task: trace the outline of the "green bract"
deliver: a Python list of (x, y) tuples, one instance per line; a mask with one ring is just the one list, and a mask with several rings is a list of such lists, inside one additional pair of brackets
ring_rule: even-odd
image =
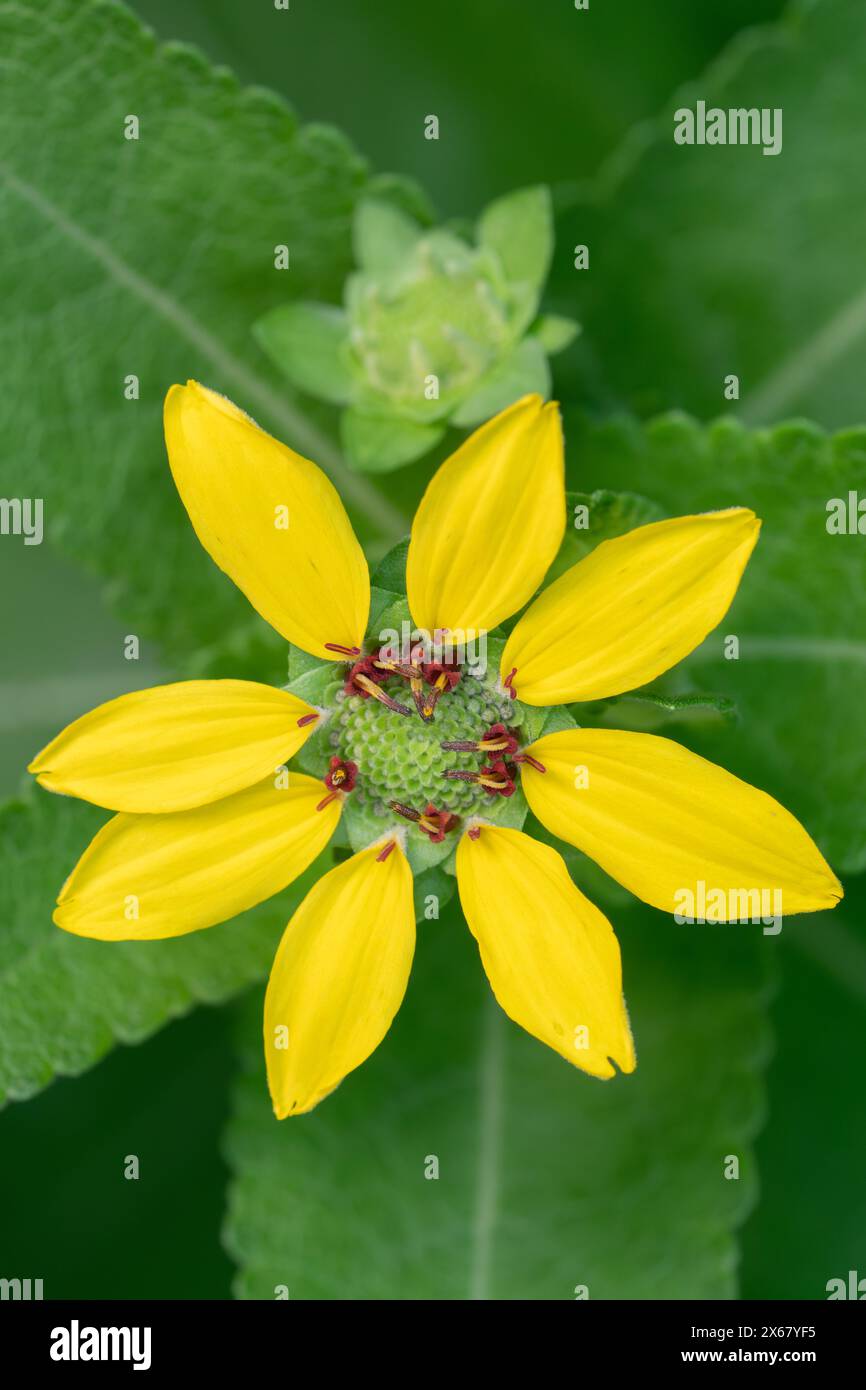
[(471, 428), (528, 392), (549, 393), (548, 355), (568, 345), (577, 330), (571, 320), (537, 317), (538, 304), (550, 263), (553, 242), (550, 197), (546, 187), (523, 189), (488, 206), (478, 222), (474, 245), (451, 229), (426, 229), (403, 210), (380, 198), (365, 199), (355, 212), (353, 242), (358, 269), (346, 282), (344, 309), (316, 303), (292, 303), (270, 311), (254, 325), (258, 341), (294, 384), (311, 394), (346, 408), (342, 418), (342, 439), (352, 466), (362, 471), (388, 471), (424, 453), (440, 439), (448, 424)]

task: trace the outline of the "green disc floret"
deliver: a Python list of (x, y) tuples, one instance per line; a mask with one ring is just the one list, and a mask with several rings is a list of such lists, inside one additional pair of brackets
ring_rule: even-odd
[[(473, 755), (442, 749), (443, 742), (479, 739), (492, 724), (502, 721), (513, 725), (515, 712), (509, 698), (496, 688), (495, 677), (489, 674), (482, 678), (467, 676), (437, 704), (434, 722), (426, 723), (416, 716), (401, 718), (376, 700), (350, 694), (340, 699), (331, 726), (331, 745), (341, 758), (357, 763), (361, 774), (355, 796), (368, 799), (377, 814), (385, 814), (392, 799), (422, 810), (428, 803), (465, 818), (489, 809), (491, 797), (475, 784), (444, 777), (447, 770), (479, 766), (485, 761), (483, 754)], [(388, 681), (384, 688), (398, 700), (406, 700), (406, 682)]]

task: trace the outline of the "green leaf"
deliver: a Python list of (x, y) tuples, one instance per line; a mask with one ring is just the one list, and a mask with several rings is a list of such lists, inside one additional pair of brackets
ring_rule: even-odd
[(528, 337), (521, 342), (483, 378), (477, 387), (452, 415), (451, 423), (459, 427), (473, 428), (502, 410), (526, 394), (537, 393), (546, 398), (550, 393), (550, 373), (544, 349), (536, 338)]
[(597, 718), (587, 718), (585, 705), (573, 707), (583, 723), (600, 724), (617, 728), (653, 732), (677, 725), (689, 728), (699, 728), (706, 723), (716, 724), (736, 718), (736, 705), (728, 696), (701, 692), (669, 694), (644, 688), (635, 693), (615, 697), (599, 703), (602, 707)]
[[(627, 421), (594, 426), (569, 412), (565, 431), (576, 474), (586, 486), (603, 479), (607, 486), (627, 488), (648, 483), (669, 514), (682, 514), (736, 505), (751, 506), (763, 520), (761, 535), (729, 614), (683, 668), (701, 688), (717, 690), (732, 698), (740, 716), (735, 728), (696, 730), (691, 740), (700, 751), (773, 794), (802, 820), (837, 870), (858, 872), (866, 868), (866, 744), (852, 732), (860, 728), (866, 697), (866, 593), (863, 536), (828, 533), (829, 505), (836, 498), (847, 507), (849, 491), (866, 496), (866, 428), (830, 436), (804, 422), (753, 433), (729, 420), (704, 428), (684, 416), (666, 416), (643, 427)], [(725, 636), (738, 637), (739, 658), (725, 657)]]
[[(859, 1219), (852, 1221), (852, 1195), (860, 1193), (866, 1156), (866, 1111), (847, 1103), (851, 1078), (847, 1060), (859, 1057), (863, 1042), (866, 993), (866, 945), (863, 940), (863, 923), (866, 918), (866, 878), (845, 882), (846, 898), (819, 922), (807, 915), (785, 924), (780, 987), (772, 1021), (779, 1040), (768, 1076), (769, 1108), (772, 1119), (757, 1143), (760, 1171), (773, 1175), (762, 1191), (761, 1202), (743, 1235), (743, 1298), (827, 1299), (829, 1278), (847, 1278), (849, 1269), (862, 1269), (862, 1227)], [(813, 1191), (820, 1185), (820, 1215), (791, 1221), (789, 1213), (805, 1209), (805, 1194)]]
[(307, 672), (315, 669), (324, 664), (319, 657), (312, 655), (290, 642), (289, 646), (288, 669), (288, 682), (292, 683)]
[(255, 336), (266, 353), (294, 385), (311, 395), (339, 405), (347, 404), (352, 398), (353, 382), (343, 354), (347, 339), (347, 325), (343, 311), (333, 306), (313, 303), (285, 304), (271, 310), (256, 322), (253, 329)]
[(568, 491), (566, 495), (566, 531), (559, 551), (545, 579), (544, 588), (586, 556), (599, 544), (641, 526), (660, 520), (664, 512), (657, 502), (635, 493), (613, 491), (605, 487), (591, 493)]
[(375, 200), (395, 207), (422, 228), (430, 226), (435, 221), (435, 211), (427, 190), (416, 180), (403, 175), (387, 173), (372, 174), (366, 189), (365, 200)]
[(554, 355), (568, 347), (580, 333), (581, 327), (577, 321), (560, 315), (542, 315), (531, 329), (532, 335), (541, 345), (547, 355)]
[(553, 247), (553, 223), (550, 193), (546, 187), (540, 186), (515, 191), (491, 203), (483, 212), (478, 223), (478, 245), (496, 252), (507, 279), (512, 285), (526, 285), (540, 293), (548, 274)]
[(116, 1043), (138, 1044), (171, 1020), (199, 1004), (223, 1002), (266, 975), (283, 927), (305, 892), (331, 864), (327, 851), (285, 892), (231, 922), (172, 940), (134, 943), (93, 942), (61, 931), (50, 922), (54, 901), (81, 852), (106, 816), (89, 805), (33, 789), (27, 799), (0, 808), (0, 1101), (29, 1099), (57, 1076), (78, 1075), (101, 1059)]
[[(836, 428), (864, 418), (863, 381), (866, 370), (866, 306), (862, 230), (866, 208), (860, 143), (850, 133), (862, 127), (862, 73), (866, 64), (866, 32), (860, 0), (812, 0), (792, 7), (783, 23), (740, 37), (694, 86), (673, 95), (659, 120), (627, 143), (589, 199), (561, 215), (554, 295), (565, 312), (577, 312), (585, 328), (584, 347), (594, 358), (580, 368), (580, 391), (597, 372), (602, 400), (611, 394), (643, 415), (678, 405), (706, 418), (728, 409), (754, 423), (768, 423), (796, 412)], [(674, 140), (675, 110), (695, 107), (699, 98), (709, 107), (781, 110), (783, 147), (777, 156), (764, 156), (760, 145), (677, 145)], [(591, 259), (589, 272), (574, 272), (571, 247), (587, 243)], [(740, 399), (727, 404), (723, 390), (728, 375), (739, 376)], [(826, 74), (836, 74), (831, 100), (825, 88)]]
[[(731, 1298), (736, 1292), (735, 1232), (755, 1199), (755, 1177), (750, 1143), (763, 1115), (761, 1071), (768, 1054), (766, 942), (749, 927), (684, 928), (646, 909), (616, 915), (638, 1057), (638, 1072), (603, 1084), (580, 1073), (511, 1023), (492, 1001), (472, 939), (453, 908), (439, 921), (422, 921), (412, 980), (402, 1008), (382, 1046), (310, 1115), (278, 1124), (271, 1112), (265, 1087), (259, 1010), (252, 1005), (241, 1022), (246, 1070), (238, 1080), (226, 1151), (234, 1173), (224, 1238), (239, 1267), (235, 1288), (239, 1297), (273, 1299), (276, 1285), (287, 1285), (291, 1299), (574, 1299), (576, 1285), (588, 1285), (590, 1298)], [(726, 1156), (740, 1158), (739, 1181), (725, 1180)], [(434, 1156), (439, 1162), (439, 1180), (424, 1178)]]
[[(365, 639), (375, 641), (378, 637), (383, 625), (383, 621), (394, 607), (405, 600), (405, 583), (402, 590), (398, 589), (393, 590), (379, 587), (374, 578), (371, 587), (370, 609)], [(405, 549), (404, 551), (404, 567), (405, 565)]]
[[(0, 354), (6, 363), (7, 431), (19, 444), (1, 465), (0, 494), (44, 497), (48, 539), (110, 583), (111, 600), (134, 633), (158, 636), (178, 667), (193, 648), (219, 641), (229, 629), (249, 623), (249, 606), (201, 549), (173, 487), (162, 441), (161, 404), (169, 384), (195, 376), (232, 397), (281, 437), (328, 469), (348, 501), (387, 532), (397, 509), (346, 469), (328, 436), (301, 414), (251, 338), (250, 322), (290, 297), (335, 299), (350, 263), (350, 217), (365, 180), (365, 166), (337, 132), (300, 125), (279, 97), (247, 88), (188, 48), (160, 45), (123, 6), (103, 0), (49, 0), (31, 7), (0, 0), (0, 45), (8, 55), (0, 162), (7, 240), (0, 281), (4, 311)], [(289, 246), (290, 270), (274, 269), (274, 247)], [(127, 112), (140, 119), (139, 139), (123, 138)], [(125, 399), (127, 377), (138, 377), (140, 399)]]
[(422, 229), (413, 219), (394, 205), (377, 199), (367, 198), (360, 203), (355, 214), (353, 226), (353, 245), (356, 262), (362, 271), (389, 272), (396, 270), (412, 252), (422, 234)]
[(413, 885), (416, 919), (416, 923), (431, 920), (437, 920), (454, 895), (457, 886), (454, 874), (448, 872), (440, 865), (434, 865), (415, 876)]
[(372, 584), (397, 595), (406, 595), (406, 567), (409, 543), (408, 535), (399, 542), (382, 558), (372, 576)]
[(427, 453), (442, 437), (445, 431), (443, 426), (417, 423), (392, 415), (377, 415), (355, 408), (349, 408), (341, 415), (341, 434), (344, 447), (351, 466), (360, 473), (380, 473), (389, 472)]

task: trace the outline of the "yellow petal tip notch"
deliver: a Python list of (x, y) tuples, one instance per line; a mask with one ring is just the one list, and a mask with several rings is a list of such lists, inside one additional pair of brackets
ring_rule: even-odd
[(531, 810), (549, 831), (582, 851), (639, 898), (682, 921), (749, 921), (762, 924), (766, 934), (775, 934), (785, 916), (834, 908), (844, 890), (807, 830), (773, 797), (669, 739), (644, 732), (581, 728), (544, 735), (526, 751), (547, 769), (542, 776), (529, 762), (523, 769), (523, 789)]

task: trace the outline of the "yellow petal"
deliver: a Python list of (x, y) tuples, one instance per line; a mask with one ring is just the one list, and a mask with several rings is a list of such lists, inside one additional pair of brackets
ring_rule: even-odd
[(199, 539), (217, 565), (232, 578), (258, 611), (282, 636), (318, 657), (334, 658), (327, 644), (360, 648), (369, 614), (369, 578), (366, 561), (335, 487), (317, 466), (263, 431), (227, 399), (193, 381), (184, 386), (174, 385), (166, 396), (164, 416), (165, 435), (172, 475)]
[(626, 1073), (635, 1069), (634, 1047), (623, 999), (619, 945), (607, 918), (575, 887), (559, 854), (520, 831), (484, 825), (476, 838), (464, 834), (457, 849), (457, 871), (460, 899), (469, 926), (479, 945), (482, 962), (498, 1003), (511, 1018), (574, 1065), (598, 1077), (609, 1078), (615, 1074), (610, 1058)]
[(543, 592), (518, 622), (508, 640), (500, 665), (503, 679), (516, 669), (513, 682), (519, 699), (536, 706), (597, 699), (638, 688), (682, 660), (720, 622), (732, 601), (761, 525), (751, 510), (739, 508), (653, 523), (603, 543)]
[[(543, 774), (524, 764), (521, 783), (532, 811), (551, 832), (579, 848), (639, 898), (667, 912), (722, 921), (812, 911), (834, 906), (842, 895), (842, 887), (802, 825), (773, 798), (671, 740), (647, 734), (600, 729), (579, 729), (550, 734), (539, 739), (529, 751), (547, 769)], [(700, 903), (702, 894), (718, 894), (719, 915), (687, 911), (688, 902)]]
[(269, 1085), (275, 1113), (280, 1119), (310, 1110), (373, 1052), (386, 1034), (404, 996), (414, 954), (415, 938), (412, 873), (398, 845), (382, 860), (382, 845), (374, 845), (335, 867), (314, 886), (287, 925), (271, 971), (264, 1008), (264, 1040)]
[(299, 875), (325, 847), (341, 816), (339, 797), (317, 812), (316, 807), (329, 794), (322, 781), (292, 772), (286, 788), (269, 778), (252, 788), (195, 810), (159, 815), (118, 814), (99, 831), (63, 887), (54, 916), (55, 924), (74, 934), (105, 940), (145, 940), (177, 936), (221, 922), (281, 891)]
[(50, 791), (79, 797), (112, 810), (141, 813), (171, 812), (203, 805), (255, 784), (296, 753), (317, 724), (318, 713), (291, 693), (254, 682), (238, 680), (206, 680), (176, 683), (127, 694), (102, 705), (70, 724), (33, 760), (28, 770)]
[(556, 403), (543, 405), (539, 395), (525, 397), (482, 426), (441, 466), (429, 484), (414, 519), (407, 561), (407, 592), (414, 624), (432, 634), (445, 629), (471, 636), (494, 627), (522, 606), (540, 584), (561, 543), (565, 521), (562, 425)]

